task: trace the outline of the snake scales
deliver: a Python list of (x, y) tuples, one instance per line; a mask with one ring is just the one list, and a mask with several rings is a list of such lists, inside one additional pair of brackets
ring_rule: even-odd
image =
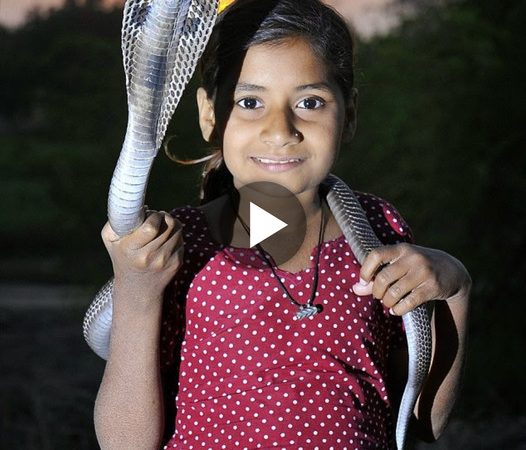
[[(128, 99), (128, 125), (122, 149), (112, 178), (108, 202), (108, 215), (111, 226), (119, 236), (124, 236), (139, 226), (144, 220), (144, 200), (147, 182), (153, 161), (162, 142), (169, 122), (207, 42), (216, 19), (218, 0), (127, 0), (124, 9), (122, 32), (122, 47)], [(427, 307), (421, 306), (403, 316), (408, 345), (408, 378), (401, 402), (396, 428), (396, 443), (398, 450), (404, 449), (408, 427), (416, 400), (428, 371), (431, 357), (431, 333)], [(324, 181), (328, 186), (327, 202), (358, 261), (362, 263), (370, 251), (382, 245), (371, 228), (363, 210), (349, 187), (332, 174)], [(86, 313), (83, 327), (88, 345), (101, 357), (107, 360), (112, 319), (112, 279), (100, 289)]]

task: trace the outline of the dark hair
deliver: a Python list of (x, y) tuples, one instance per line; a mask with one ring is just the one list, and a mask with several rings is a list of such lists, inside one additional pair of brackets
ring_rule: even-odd
[(289, 38), (303, 38), (309, 42), (316, 56), (328, 66), (328, 70), (341, 90), (346, 103), (350, 99), (354, 80), (353, 65), (354, 60), (353, 40), (349, 29), (342, 17), (332, 9), (317, 0), (237, 0), (219, 18), (200, 63), (201, 83), (209, 98), (214, 100), (216, 126), (213, 135), (213, 142), (216, 146), (204, 167), (201, 191), (201, 203), (205, 203), (225, 193), (233, 186), (232, 177), (223, 160), (220, 139), (233, 104), (224, 104), (224, 99), (233, 97), (232, 92), (237, 81), (245, 54), (250, 47), (259, 44), (277, 44)]

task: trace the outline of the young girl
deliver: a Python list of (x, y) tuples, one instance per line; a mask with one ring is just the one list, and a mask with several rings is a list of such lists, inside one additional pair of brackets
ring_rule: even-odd
[[(317, 0), (238, 0), (221, 16), (201, 62), (202, 85), (197, 94), (200, 124), (204, 139), (218, 146), (205, 170), (201, 206), (177, 208), (172, 214), (151, 211), (141, 227), (120, 240), (107, 224), (101, 232), (114, 266), (113, 321), (109, 356), (96, 403), (95, 426), (102, 449), (155, 449), (165, 443), (165, 448), (193, 449), (248, 448), (327, 449), (385, 449), (393, 447), (393, 422), (400, 389), (404, 385), (407, 354), (400, 316), (426, 301), (437, 299), (432, 322), (435, 343), (430, 373), (415, 409), (414, 434), (433, 440), (443, 431), (457, 395), (464, 353), (470, 277), (460, 262), (445, 253), (412, 245), (411, 231), (391, 205), (373, 195), (357, 194), (377, 234), (386, 246), (372, 252), (360, 268), (325, 201), (320, 187), (336, 161), (341, 142), (351, 137), (356, 125), (356, 92), (353, 86), (353, 41), (341, 17)], [(264, 243), (262, 251), (250, 247), (244, 223), (249, 223), (248, 204), (269, 195), (263, 188), (239, 189), (256, 181), (274, 182), (290, 190), (302, 204), (307, 224), (304, 242), (292, 258), (274, 267), (273, 255), (279, 252), (279, 243)], [(308, 304), (311, 294), (323, 310), (309, 319), (295, 320), (298, 305)], [(287, 227), (295, 231), (294, 219)]]

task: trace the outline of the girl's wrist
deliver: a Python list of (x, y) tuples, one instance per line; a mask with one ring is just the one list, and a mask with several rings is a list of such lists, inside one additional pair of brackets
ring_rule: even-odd
[(461, 302), (468, 302), (470, 297), (472, 282), (471, 278), (469, 274), (464, 267), (464, 274), (459, 287), (456, 293), (446, 299), (447, 304), (453, 304)]
[(134, 283), (129, 283), (124, 280), (114, 278), (113, 296), (114, 308), (119, 311), (136, 312), (141, 314), (158, 313), (162, 307), (164, 289), (160, 290), (158, 287), (152, 288), (148, 286), (141, 286)]
[(445, 260), (442, 266), (444, 275), (443, 283), (444, 289), (449, 283), (450, 289), (445, 288), (447, 293), (448, 289), (451, 294), (442, 299), (448, 303), (455, 303), (461, 301), (466, 301), (468, 300), (471, 289), (472, 282), (469, 273), (461, 261), (445, 252), (439, 251), (445, 256)]

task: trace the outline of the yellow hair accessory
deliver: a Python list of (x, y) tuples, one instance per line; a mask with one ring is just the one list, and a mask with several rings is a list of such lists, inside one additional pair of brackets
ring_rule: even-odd
[(219, 13), (220, 13), (231, 4), (236, 0), (220, 0), (219, 3)]

